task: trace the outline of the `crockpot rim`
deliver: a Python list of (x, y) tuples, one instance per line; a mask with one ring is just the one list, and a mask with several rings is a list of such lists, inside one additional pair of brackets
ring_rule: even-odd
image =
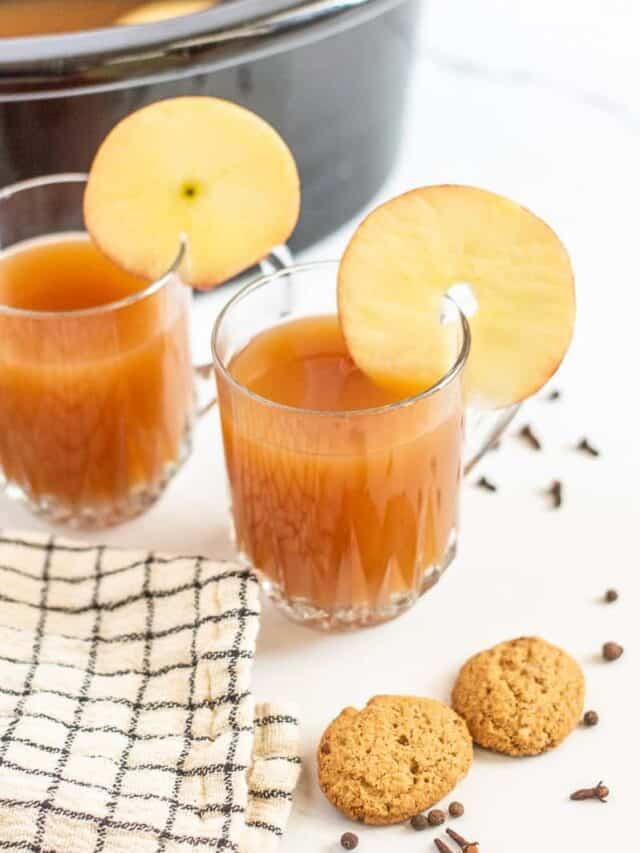
[(65, 55), (81, 56), (98, 52), (108, 53), (151, 46), (172, 37), (191, 37), (203, 34), (214, 26), (216, 30), (240, 24), (255, 10), (253, 17), (259, 17), (259, 9), (269, 13), (280, 11), (292, 5), (290, 0), (245, 0), (232, 0), (217, 6), (187, 15), (152, 23), (123, 26), (101, 27), (65, 33), (43, 34), (6, 37), (0, 36), (2, 51), (0, 66), (21, 60), (20, 53), (27, 50), (35, 62)]
[(105, 28), (74, 33), (27, 37), (0, 38), (0, 102), (38, 100), (93, 93), (179, 79), (230, 67), (308, 44), (349, 29), (407, 2), (403, 0), (266, 0), (237, 0), (230, 3), (184, 17), (152, 24)]
[[(147, 24), (106, 27), (75, 32), (26, 36), (0, 37), (0, 76), (5, 68), (19, 63), (28, 68), (29, 64), (57, 60), (62, 56), (67, 60), (80, 62), (83, 58), (99, 55), (131, 54), (140, 49), (147, 49), (184, 39), (196, 39), (212, 33), (224, 33), (229, 30), (256, 22), (273, 15), (280, 15), (321, 5), (321, 0), (238, 0), (192, 14)], [(385, 0), (323, 0), (335, 7), (336, 11), (366, 10), (377, 6), (382, 12), (385, 6), (395, 5)]]

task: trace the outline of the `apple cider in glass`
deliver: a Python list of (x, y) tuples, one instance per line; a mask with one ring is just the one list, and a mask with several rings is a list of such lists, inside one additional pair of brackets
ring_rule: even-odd
[(182, 456), (192, 414), (193, 385), (189, 343), (187, 289), (175, 282), (147, 290), (149, 283), (120, 269), (99, 252), (83, 233), (52, 235), (18, 244), (0, 254), (0, 473), (8, 490), (18, 491), (38, 509), (54, 519), (92, 526), (119, 520), (145, 507), (157, 494)]
[[(375, 385), (351, 360), (335, 313), (314, 313), (314, 306), (322, 307), (321, 292), (335, 303), (335, 284), (323, 288), (323, 274), (335, 282), (334, 265), (315, 265), (292, 274), (282, 273), (243, 292), (222, 314), (215, 335), (220, 410), (236, 540), (239, 551), (259, 573), (270, 595), (295, 619), (327, 627), (346, 627), (377, 622), (396, 616), (432, 584), (450, 561), (455, 547), (463, 433), (463, 402), (460, 374), (463, 359), (456, 357), (440, 386), (406, 400)], [(303, 314), (292, 304), (292, 318), (277, 321), (278, 285), (290, 278), (289, 299), (306, 306)]]

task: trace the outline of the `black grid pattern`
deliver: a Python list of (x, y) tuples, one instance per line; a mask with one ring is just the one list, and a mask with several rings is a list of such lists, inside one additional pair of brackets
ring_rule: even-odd
[(273, 850), (283, 832), (299, 768), (296, 717), (269, 705), (255, 707), (250, 690), (250, 675), (259, 617), (257, 581), (248, 570), (194, 558), (121, 551), (28, 535), (0, 535), (0, 849), (55, 853), (178, 853), (196, 848), (243, 853)]

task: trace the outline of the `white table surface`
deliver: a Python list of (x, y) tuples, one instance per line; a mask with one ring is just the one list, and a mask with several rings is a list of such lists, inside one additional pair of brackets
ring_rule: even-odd
[[(494, 496), (467, 485), (464, 490), (461, 552), (445, 579), (406, 616), (380, 628), (351, 635), (325, 636), (290, 624), (266, 604), (255, 669), (255, 690), (258, 697), (298, 702), (303, 721), (305, 766), (282, 853), (330, 853), (344, 830), (356, 829), (363, 853), (433, 850), (433, 831), (417, 834), (404, 826), (382, 829), (351, 827), (324, 800), (315, 782), (314, 748), (322, 729), (344, 705), (361, 705), (375, 693), (412, 693), (447, 699), (457, 668), (472, 652), (521, 634), (539, 634), (569, 649), (585, 668), (588, 708), (596, 708), (602, 720), (595, 729), (579, 730), (557, 751), (536, 759), (508, 759), (477, 750), (474, 767), (455, 792), (468, 811), (454, 826), (491, 853), (638, 850), (637, 777), (640, 766), (638, 710), (640, 569), (637, 542), (640, 519), (640, 482), (638, 203), (640, 196), (640, 7), (631, 0), (502, 0), (433, 0), (420, 32), (421, 55), (416, 68), (402, 156), (380, 198), (425, 182), (468, 182), (504, 192), (537, 211), (559, 231), (574, 257), (580, 310), (574, 346), (553, 386), (563, 389), (561, 402), (530, 401), (519, 420), (534, 423), (546, 451), (537, 455), (512, 436), (481, 467), (501, 488)], [(194, 455), (158, 505), (142, 519), (88, 539), (226, 557), (224, 473), (216, 412), (198, 426)], [(200, 299), (194, 311), (195, 349), (204, 357), (219, 294)], [(566, 798), (573, 789), (594, 784), (602, 777), (613, 791), (609, 804), (571, 802)], [(6, 527), (43, 529), (24, 509), (0, 498), (0, 523)], [(562, 510), (552, 511), (540, 491), (556, 476), (565, 482), (566, 500)], [(311, 258), (338, 256), (352, 225), (307, 254)], [(623, 659), (607, 665), (599, 657), (600, 644), (612, 638), (627, 647)], [(603, 453), (591, 460), (571, 448), (586, 433)], [(598, 601), (608, 586), (620, 588), (620, 602), (607, 606)]]

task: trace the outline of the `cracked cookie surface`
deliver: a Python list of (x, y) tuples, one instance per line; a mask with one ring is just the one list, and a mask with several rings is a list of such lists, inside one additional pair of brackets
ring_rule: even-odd
[(537, 755), (558, 746), (578, 724), (584, 703), (584, 676), (577, 662), (563, 650), (538, 637), (524, 637), (502, 643), (470, 658), (461, 669), (452, 693), (452, 706), (466, 721), (475, 743), (488, 749), (513, 756)]
[(435, 700), (404, 696), (376, 696), (370, 700), (364, 709), (347, 708), (328, 726), (321, 739), (317, 755), (320, 786), (331, 803), (350, 818), (374, 825), (385, 825), (403, 821), (428, 808), (445, 796), (469, 770), (473, 756), (472, 741), (465, 723), (451, 708)]

